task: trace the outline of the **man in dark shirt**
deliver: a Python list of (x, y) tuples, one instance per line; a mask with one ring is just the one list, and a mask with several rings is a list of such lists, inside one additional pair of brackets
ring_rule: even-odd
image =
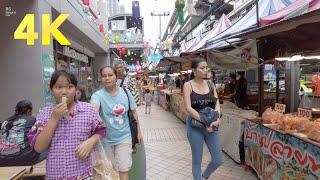
[(182, 75), (178, 75), (180, 76), (176, 79), (175, 84), (176, 84), (176, 88), (178, 88), (183, 89), (181, 87), (183, 86), (182, 82), (183, 83)]
[(236, 75), (234, 74), (230, 74), (229, 79), (229, 88), (230, 94), (234, 94), (235, 93), (236, 83)]
[(230, 100), (233, 104), (235, 101), (235, 97), (236, 91), (235, 93), (236, 83), (236, 75), (234, 74), (230, 74), (229, 78), (229, 82), (228, 82), (226, 87), (225, 90), (226, 95), (230, 97), (232, 99)]
[(246, 106), (247, 94), (246, 95), (247, 87), (247, 81), (244, 76), (245, 72), (243, 71), (239, 71), (238, 74), (239, 78), (236, 82), (235, 91), (235, 99), (238, 107), (242, 108), (242, 109)]

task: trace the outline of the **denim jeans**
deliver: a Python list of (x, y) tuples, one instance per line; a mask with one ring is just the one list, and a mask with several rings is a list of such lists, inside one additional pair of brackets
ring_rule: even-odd
[(187, 136), (191, 147), (192, 155), (192, 171), (194, 180), (201, 180), (201, 167), (203, 152), (203, 142), (205, 141), (206, 144), (209, 150), (211, 157), (211, 161), (208, 165), (206, 169), (203, 173), (204, 178), (208, 178), (222, 163), (222, 153), (220, 141), (219, 132), (217, 131), (213, 131), (212, 133), (208, 133), (204, 128), (199, 128), (190, 126), (190, 122), (191, 118), (189, 116), (186, 120), (187, 128)]

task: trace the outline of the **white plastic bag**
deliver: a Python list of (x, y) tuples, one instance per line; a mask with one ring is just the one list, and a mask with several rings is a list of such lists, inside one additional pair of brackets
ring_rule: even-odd
[(103, 146), (100, 141), (96, 144), (96, 146), (93, 152), (92, 151), (93, 169), (93, 179), (96, 180), (119, 180), (119, 176), (118, 172), (114, 169), (111, 161), (107, 156), (103, 147)]
[(313, 107), (311, 101), (312, 103), (312, 100), (308, 95), (304, 94), (301, 99), (299, 106), (301, 108), (307, 108), (308, 109)]

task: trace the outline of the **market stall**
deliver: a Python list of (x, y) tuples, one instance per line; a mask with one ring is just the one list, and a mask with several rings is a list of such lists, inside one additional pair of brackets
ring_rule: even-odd
[(170, 101), (170, 108), (173, 113), (181, 120), (184, 122), (185, 122), (186, 118), (188, 115), (188, 113), (185, 107), (185, 106), (183, 98), (183, 94), (180, 92), (178, 92), (171, 96)]
[[(282, 106), (282, 112), (290, 112), (291, 114), (282, 115), (268, 108), (262, 115), (262, 120), (258, 121), (245, 121), (245, 129), (244, 140), (246, 160), (247, 165), (251, 166), (257, 173), (261, 179), (320, 179), (320, 153), (319, 134), (320, 130), (316, 120), (319, 106), (318, 97), (316, 92), (317, 80), (313, 81), (312, 77), (317, 76), (319, 61), (319, 33), (314, 30), (320, 27), (319, 15), (320, 13), (319, 9), (310, 11), (301, 11), (302, 7), (298, 4), (304, 1), (297, 1), (288, 7), (287, 16), (295, 14), (294, 18), (284, 20), (275, 24), (265, 26), (251, 31), (240, 37), (246, 38), (254, 38), (259, 40), (260, 54), (262, 59), (273, 59), (277, 61), (276, 66), (278, 70), (277, 75), (276, 95), (277, 97), (274, 102), (285, 103), (286, 107)], [(286, 11), (281, 11), (274, 15), (264, 19), (273, 19), (273, 17)], [(260, 92), (266, 96), (271, 94), (264, 93), (263, 89), (260, 85)], [(320, 1), (312, 1), (312, 7)], [(282, 70), (284, 78), (280, 76)], [(300, 118), (308, 115), (306, 119)], [(268, 105), (263, 100), (264, 105)], [(283, 98), (278, 97), (282, 94)], [(269, 103), (270, 106), (275, 103)]]
[(169, 89), (162, 89), (164, 90), (160, 90), (159, 99), (160, 106), (166, 110), (170, 110), (170, 100), (172, 95), (180, 92), (180, 89), (171, 90)]
[[(160, 106), (164, 108), (165, 110), (169, 110), (175, 114), (181, 121), (185, 122), (186, 116), (187, 116), (187, 112), (185, 108), (183, 99), (182, 88), (184, 82), (188, 81), (189, 72), (191, 64), (190, 63), (192, 59), (191, 57), (182, 57), (166, 57), (161, 60), (157, 67), (159, 74), (159, 79), (161, 73), (161, 79), (160, 83), (157, 87), (161, 87), (157, 93), (159, 101)], [(179, 83), (176, 82), (179, 81)]]
[(159, 99), (160, 106), (164, 108), (166, 110), (170, 110), (175, 115), (182, 121), (183, 121), (184, 123), (187, 116), (187, 112), (184, 103), (183, 99), (183, 95), (181, 91), (181, 89), (171, 89), (173, 90), (168, 89), (164, 89), (159, 91), (160, 92)]

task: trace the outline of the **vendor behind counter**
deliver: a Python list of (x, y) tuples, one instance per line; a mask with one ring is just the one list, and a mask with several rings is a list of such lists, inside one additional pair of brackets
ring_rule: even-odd
[(235, 92), (235, 99), (237, 106), (243, 109), (247, 105), (246, 100), (247, 102), (247, 81), (245, 77), (244, 76), (245, 72), (244, 71), (240, 71), (236, 74), (238, 74), (238, 80), (236, 81)]
[(224, 92), (224, 96), (226, 96), (231, 99), (230, 101), (234, 103), (235, 101), (234, 97), (235, 95), (236, 79), (236, 75), (234, 74), (230, 74), (229, 77), (228, 81), (225, 86)]
[(236, 74), (238, 74), (238, 77), (236, 81), (236, 75), (234, 74), (230, 74), (229, 79), (229, 81), (225, 87), (225, 95), (232, 100), (229, 100), (234, 103), (236, 103), (237, 106), (243, 109), (247, 104), (247, 81), (245, 77), (244, 76), (245, 72), (244, 71), (240, 71)]

